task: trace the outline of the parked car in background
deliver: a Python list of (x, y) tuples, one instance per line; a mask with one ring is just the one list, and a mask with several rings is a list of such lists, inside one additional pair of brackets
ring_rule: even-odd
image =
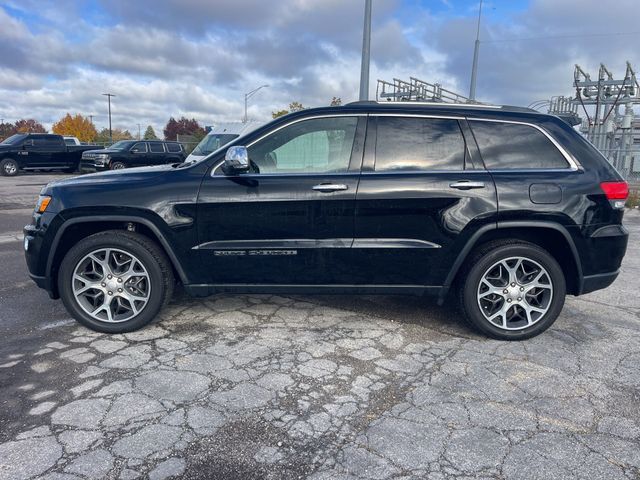
[(243, 135), (247, 134), (261, 126), (264, 122), (247, 121), (249, 122), (238, 122), (222, 123), (215, 126), (210, 131), (193, 150), (186, 160), (189, 163), (199, 161), (228, 143)]
[(84, 150), (94, 150), (103, 148), (95, 145), (67, 145), (64, 138), (60, 135), (48, 134), (16, 134), (0, 142), (0, 174), (7, 176), (15, 176), (21, 171), (45, 171), (60, 170), (71, 173), (77, 170)]
[[(629, 187), (599, 151), (563, 120), (528, 109), (492, 106), (359, 102), (348, 105), (305, 110), (286, 115), (244, 136), (198, 162), (73, 178), (51, 183), (42, 190), (31, 224), (25, 227), (24, 249), (31, 277), (54, 298), (61, 297), (70, 314), (87, 327), (104, 332), (119, 333), (134, 330), (152, 321), (171, 297), (176, 277), (190, 295), (204, 295), (220, 292), (283, 293), (396, 293), (437, 296), (440, 303), (449, 302), (455, 290), (465, 318), (479, 331), (499, 339), (518, 340), (536, 336), (551, 326), (562, 310), (566, 294), (581, 295), (607, 287), (617, 278), (629, 237), (622, 221)], [(563, 335), (569, 332), (575, 322), (565, 323)]]
[(78, 146), (83, 144), (77, 137), (71, 136), (64, 136), (64, 141), (66, 145), (71, 146), (75, 145)]
[(111, 147), (101, 150), (91, 150), (83, 152), (80, 168), (82, 173), (109, 170), (115, 170), (134, 167), (180, 163), (185, 160), (186, 154), (182, 145), (178, 142), (125, 140), (114, 143)]

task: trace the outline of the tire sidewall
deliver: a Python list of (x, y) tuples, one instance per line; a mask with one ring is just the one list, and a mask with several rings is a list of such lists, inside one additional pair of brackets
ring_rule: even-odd
[[(523, 340), (537, 335), (543, 332), (553, 324), (562, 310), (566, 293), (566, 283), (562, 269), (555, 259), (545, 251), (533, 245), (519, 244), (499, 247), (482, 256), (472, 267), (469, 272), (463, 288), (463, 305), (469, 321), (484, 333), (494, 338), (506, 340)], [(492, 324), (486, 319), (481, 311), (477, 301), (477, 290), (482, 277), (489, 267), (501, 260), (510, 257), (525, 257), (538, 263), (548, 271), (553, 288), (553, 296), (549, 310), (545, 314), (543, 318), (531, 326), (520, 330), (504, 330)]]
[[(117, 161), (112, 163), (111, 162), (110, 169), (112, 170), (125, 169), (126, 167), (126, 165), (122, 162)], [(116, 165), (121, 165), (121, 167), (116, 167)]]
[[(120, 333), (134, 331), (153, 321), (162, 307), (166, 289), (161, 267), (150, 252), (138, 243), (128, 238), (120, 236), (109, 238), (102, 237), (90, 237), (71, 248), (62, 261), (58, 274), (58, 286), (61, 298), (65, 306), (75, 319), (88, 328), (107, 333)], [(122, 322), (114, 323), (102, 322), (93, 318), (85, 312), (77, 302), (72, 290), (71, 281), (74, 271), (81, 259), (91, 252), (101, 248), (116, 248), (135, 255), (143, 264), (148, 273), (151, 284), (151, 290), (150, 297), (142, 312), (132, 319)]]
[[(0, 162), (0, 174), (4, 176), (8, 176), (10, 177), (15, 176), (19, 173), (19, 167), (18, 162), (10, 158), (9, 159), (5, 159)], [(13, 163), (15, 166), (15, 171), (14, 173), (10, 173), (6, 172), (5, 167), (8, 163)]]

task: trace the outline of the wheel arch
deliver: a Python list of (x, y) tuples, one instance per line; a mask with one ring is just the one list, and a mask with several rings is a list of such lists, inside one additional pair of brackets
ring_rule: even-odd
[(470, 256), (474, 250), (490, 241), (505, 239), (513, 239), (520, 240), (535, 244), (547, 250), (559, 263), (564, 273), (567, 286), (567, 293), (577, 295), (582, 291), (583, 277), (582, 267), (576, 246), (570, 234), (566, 228), (556, 223), (532, 221), (509, 221), (507, 222), (499, 222), (497, 226), (487, 225), (479, 229), (470, 239), (459, 254), (447, 276), (438, 299), (438, 303), (442, 304), (451, 287), (455, 282), (465, 262)]
[(47, 260), (45, 277), (50, 278), (52, 293), (56, 299), (59, 295), (57, 283), (57, 271), (62, 260), (75, 243), (72, 239), (84, 237), (107, 230), (126, 230), (132, 224), (136, 232), (146, 236), (155, 241), (168, 257), (176, 274), (182, 283), (187, 283), (187, 277), (181, 264), (167, 240), (158, 227), (151, 220), (136, 216), (120, 216), (103, 215), (99, 216), (89, 216), (70, 219), (64, 222), (56, 233), (51, 245), (50, 253)]

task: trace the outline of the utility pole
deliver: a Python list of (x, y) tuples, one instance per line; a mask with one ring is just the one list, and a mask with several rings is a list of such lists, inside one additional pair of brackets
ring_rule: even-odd
[(93, 126), (93, 119), (94, 115), (88, 115), (88, 116), (90, 120), (90, 122)]
[(363, 31), (362, 57), (361, 64), (360, 88), (359, 99), (361, 101), (368, 100), (369, 92), (370, 55), (371, 27), (371, 22), (372, 0), (365, 0), (364, 24)]
[(243, 123), (246, 123), (248, 120), (248, 115), (247, 111), (248, 105), (248, 99), (250, 98), (257, 93), (260, 89), (265, 88), (270, 86), (268, 85), (263, 85), (259, 87), (258, 87), (251, 91), (244, 94), (244, 112)]
[(138, 123), (137, 125), (138, 129), (138, 140), (141, 140), (141, 124)]
[(482, 9), (482, 0), (480, 0), (478, 16), (477, 25), (477, 31), (474, 49), (473, 63), (472, 67), (470, 87), (469, 98), (474, 103), (476, 99), (476, 83), (477, 75), (478, 59), (480, 43), (479, 36), (480, 32), (480, 28)]
[(104, 93), (101, 95), (107, 96), (108, 100), (108, 106), (109, 126), (109, 134), (110, 142), (112, 142), (112, 132), (111, 111), (111, 97), (115, 97), (117, 95), (109, 93)]

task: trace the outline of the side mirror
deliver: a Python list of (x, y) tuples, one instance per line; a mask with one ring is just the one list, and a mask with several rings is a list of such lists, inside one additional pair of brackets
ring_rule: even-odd
[(244, 146), (232, 146), (227, 149), (223, 166), (223, 172), (228, 175), (249, 172), (250, 166), (247, 148)]

